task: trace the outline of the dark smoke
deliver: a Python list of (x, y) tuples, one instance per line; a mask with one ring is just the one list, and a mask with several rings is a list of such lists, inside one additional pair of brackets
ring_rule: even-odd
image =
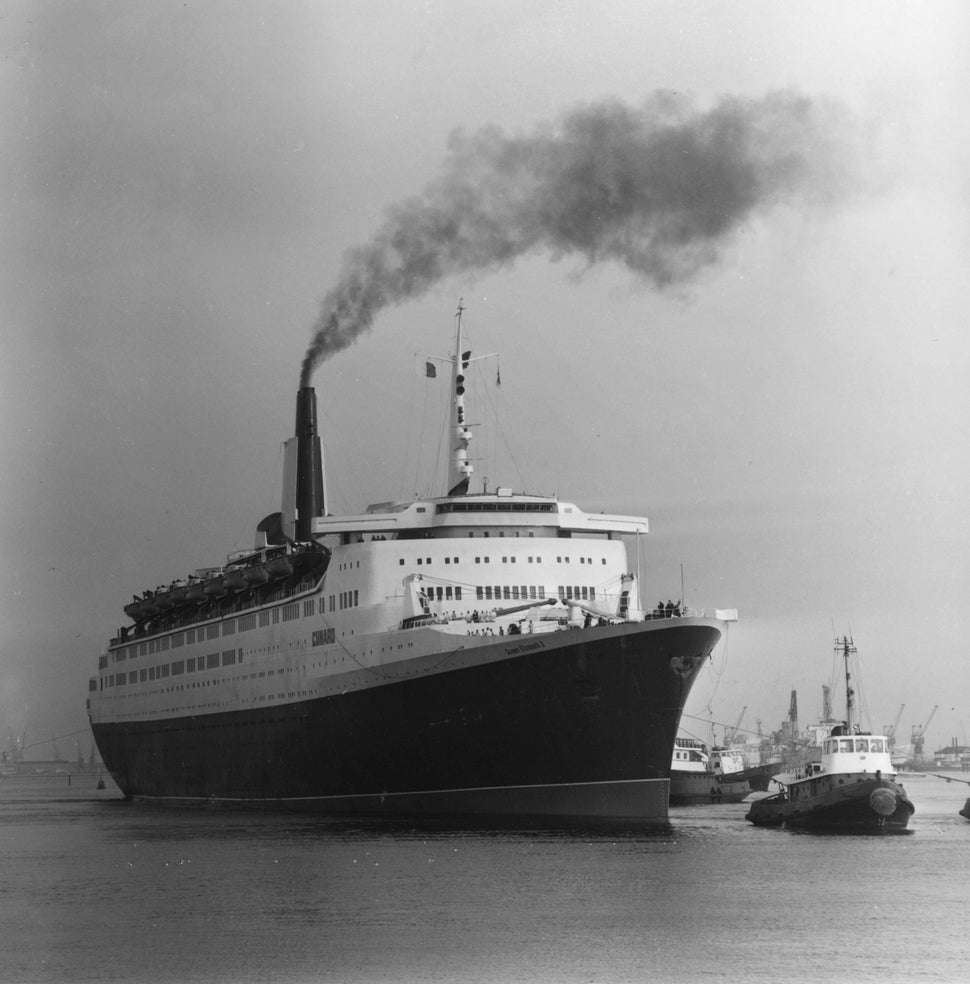
[(470, 270), (484, 272), (541, 249), (556, 259), (575, 253), (591, 264), (617, 259), (647, 281), (661, 288), (682, 281), (715, 261), (731, 234), (754, 213), (780, 203), (821, 203), (835, 198), (847, 180), (848, 121), (836, 106), (783, 91), (757, 100), (726, 98), (705, 111), (672, 94), (655, 94), (640, 109), (609, 101), (572, 110), (556, 125), (525, 136), (507, 136), (495, 126), (471, 134), (453, 133), (440, 176), (420, 195), (392, 206), (372, 242), (347, 252), (341, 277), (326, 298), (302, 367), (301, 386), (307, 385), (318, 363), (350, 345), (384, 307), (417, 297), (448, 275)]

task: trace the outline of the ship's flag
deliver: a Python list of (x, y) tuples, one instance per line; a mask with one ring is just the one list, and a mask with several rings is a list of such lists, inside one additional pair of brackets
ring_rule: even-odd
[(437, 373), (436, 366), (431, 362), (425, 362), (425, 371), (426, 377), (431, 378), (437, 378)]
[(738, 609), (731, 609), (725, 610), (715, 609), (715, 618), (727, 622), (734, 622), (738, 621)]

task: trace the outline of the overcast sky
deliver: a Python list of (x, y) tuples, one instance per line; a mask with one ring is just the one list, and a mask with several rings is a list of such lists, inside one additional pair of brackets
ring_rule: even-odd
[[(491, 134), (504, 147), (562, 141), (576, 115), (609, 106), (626, 119), (650, 121), (662, 91), (695, 123), (732, 106), (764, 145), (787, 151), (794, 134), (811, 135), (804, 168), (732, 214), (665, 283), (610, 249), (566, 248), (549, 232), (519, 239), (507, 262), (452, 262), (417, 288), (379, 304), (367, 332), (316, 368), (331, 512), (360, 512), (368, 503), (438, 491), (438, 476), (417, 473), (433, 461), (438, 393), (415, 371), (416, 353), (447, 354), (459, 297), (476, 352), (499, 352), (502, 382), (477, 417), (500, 411), (474, 479), (559, 495), (588, 509), (647, 515), (652, 528), (641, 549), (645, 602), (684, 595), (692, 607), (738, 607), (742, 616), (695, 689), (684, 724), (707, 738), (706, 719), (778, 728), (796, 688), (803, 721), (816, 718), (833, 671), (833, 633), (852, 632), (862, 657), (862, 696), (875, 729), (901, 715), (904, 737), (939, 704), (927, 744), (963, 742), (970, 724), (968, 454), (970, 175), (970, 8), (958, 3), (588, 2), (169, 2), (122, 1), (78, 4), (3, 4), (2, 225), (0, 739), (27, 726), (28, 743), (84, 730), (87, 682), (130, 597), (251, 544), (257, 521), (280, 506), (280, 442), (290, 435), (301, 362), (327, 299), (348, 275), (347, 251), (372, 246), (409, 206), (425, 210), (458, 154)], [(809, 106), (832, 124), (808, 131), (798, 114), (764, 123), (765, 106)], [(502, 231), (516, 225), (518, 210), (497, 216)], [(627, 224), (614, 242), (647, 234)], [(715, 174), (706, 189), (720, 202), (722, 185)]]

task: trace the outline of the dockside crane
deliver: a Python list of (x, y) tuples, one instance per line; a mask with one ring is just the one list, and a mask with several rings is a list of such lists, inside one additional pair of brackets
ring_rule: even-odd
[(741, 723), (747, 710), (747, 705), (745, 705), (740, 713), (734, 726), (730, 729), (726, 729), (724, 737), (724, 742), (725, 746), (730, 746), (735, 740), (739, 731)]
[(925, 733), (939, 706), (935, 705), (929, 716), (923, 725), (914, 725), (912, 731), (913, 757), (914, 765), (919, 765), (923, 764), (923, 749), (925, 737)]
[(890, 752), (895, 748), (895, 732), (906, 704), (902, 704), (893, 724), (884, 726), (884, 732), (888, 740)]

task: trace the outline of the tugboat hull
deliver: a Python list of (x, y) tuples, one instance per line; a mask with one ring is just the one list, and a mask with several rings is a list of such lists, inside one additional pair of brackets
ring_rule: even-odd
[(746, 817), (751, 823), (761, 826), (784, 826), (809, 830), (855, 832), (884, 832), (905, 830), (915, 809), (900, 785), (890, 780), (861, 774), (857, 775), (819, 776), (789, 786), (788, 791), (753, 802)]

